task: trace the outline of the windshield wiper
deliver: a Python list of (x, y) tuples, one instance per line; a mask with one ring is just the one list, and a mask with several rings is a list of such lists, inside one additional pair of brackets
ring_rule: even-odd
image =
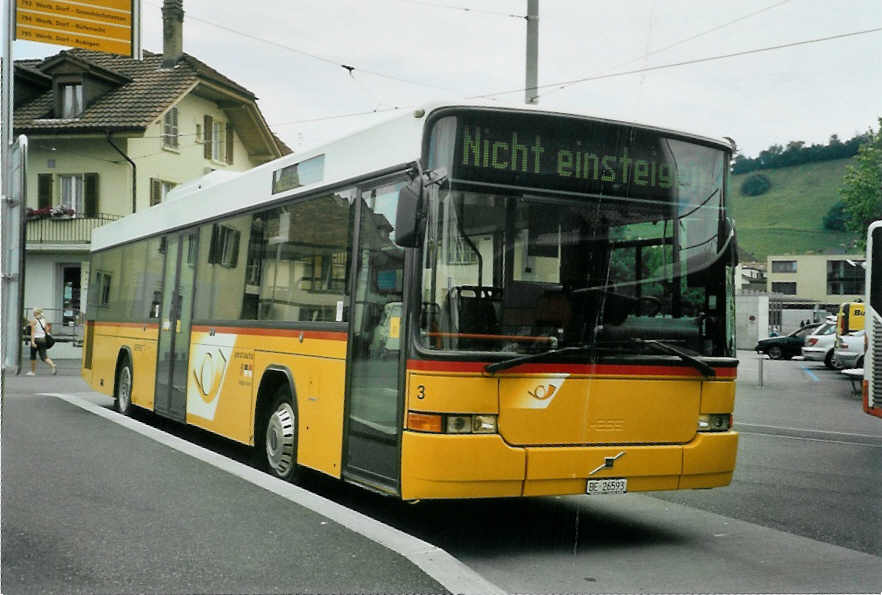
[(706, 377), (715, 377), (716, 373), (713, 367), (698, 358), (693, 356), (678, 348), (654, 339), (647, 339), (633, 338), (632, 341), (639, 344), (653, 347), (660, 351), (675, 355), (690, 364)]
[[(552, 349), (544, 352), (513, 357), (499, 362), (488, 364), (484, 367), (485, 371), (491, 374), (517, 366), (524, 363), (538, 361), (550, 356), (573, 353), (583, 353), (599, 347), (597, 344), (586, 344), (556, 349)], [(675, 355), (690, 364), (706, 377), (715, 377), (716, 373), (713, 367), (698, 358), (693, 356), (678, 348), (654, 339), (646, 339), (632, 338), (630, 342), (651, 347), (659, 351)]]
[(494, 363), (488, 364), (484, 367), (485, 371), (492, 374), (498, 371), (508, 369), (524, 363), (541, 360), (548, 356), (571, 353), (585, 352), (590, 350), (595, 346), (591, 345), (578, 345), (557, 349), (553, 349), (543, 352), (514, 357), (506, 360)]

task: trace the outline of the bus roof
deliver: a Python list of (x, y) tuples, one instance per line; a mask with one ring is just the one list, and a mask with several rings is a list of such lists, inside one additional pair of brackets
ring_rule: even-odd
[[(630, 122), (619, 121), (572, 113), (554, 112), (534, 106), (508, 106), (493, 102), (437, 102), (393, 114), (389, 119), (338, 139), (294, 154), (290, 154), (243, 172), (215, 171), (174, 188), (168, 195), (165, 202), (95, 229), (92, 236), (91, 251), (97, 251), (134, 240), (177, 229), (308, 192), (316, 188), (337, 186), (371, 173), (409, 166), (420, 158), (423, 129), (429, 115), (443, 108), (473, 108), (542, 113), (638, 127), (666, 134), (685, 137), (726, 150), (733, 150), (733, 143), (726, 140)], [(309, 181), (282, 191), (274, 187), (274, 179), (314, 158), (321, 161), (321, 176), (311, 176)]]

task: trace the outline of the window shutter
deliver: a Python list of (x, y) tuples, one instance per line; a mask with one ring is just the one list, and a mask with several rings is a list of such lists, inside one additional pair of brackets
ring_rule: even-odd
[(53, 181), (53, 174), (38, 174), (38, 199), (37, 208), (39, 209), (52, 207)]
[(154, 206), (161, 203), (161, 183), (159, 179), (155, 178), (150, 178), (150, 206)]
[(99, 210), (98, 173), (84, 173), (84, 202), (85, 216), (92, 218), (97, 217)]
[(204, 130), (204, 159), (211, 159), (212, 155), (212, 134), (213, 120), (211, 116), (205, 115), (203, 124)]
[(232, 125), (228, 121), (226, 128), (226, 163), (231, 165), (233, 162), (233, 129)]

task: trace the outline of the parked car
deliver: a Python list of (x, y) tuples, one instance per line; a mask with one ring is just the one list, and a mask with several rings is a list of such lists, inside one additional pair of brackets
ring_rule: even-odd
[(767, 354), (772, 359), (790, 359), (797, 355), (801, 355), (801, 351), (805, 338), (821, 325), (821, 323), (812, 323), (794, 331), (788, 335), (784, 336), (771, 337), (759, 340), (754, 351)]
[(813, 333), (807, 337), (801, 350), (802, 354), (806, 360), (823, 361), (828, 368), (833, 369), (836, 367), (833, 361), (836, 336), (836, 322), (834, 317), (815, 329)]
[(866, 331), (858, 331), (839, 337), (835, 350), (833, 360), (835, 366), (841, 369), (862, 368), (864, 364), (864, 356), (867, 344), (866, 335)]

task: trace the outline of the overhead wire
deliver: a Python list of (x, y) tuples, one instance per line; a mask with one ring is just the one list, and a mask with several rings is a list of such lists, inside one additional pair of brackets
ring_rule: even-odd
[[(679, 62), (593, 76), (583, 78), (540, 85), (536, 88), (546, 88), (566, 84), (574, 84), (672, 68), (754, 54), (846, 38), (875, 33), (882, 31), (882, 26), (869, 29), (777, 45), (683, 61)], [(415, 107), (410, 105), (363, 112), (356, 112), (285, 122), (273, 123), (274, 127), (310, 123), (388, 112)], [(524, 87), (515, 89), (466, 97), (466, 99), (492, 98), (501, 95), (516, 93), (524, 93)]]
[(527, 19), (526, 15), (481, 9), (469, 7), (449, 5), (435, 2), (430, 2), (426, 0), (397, 0), (398, 2), (428, 6), (472, 13), (484, 14), (503, 17), (521, 19)]
[[(786, 4), (791, 0), (783, 0), (746, 14), (688, 37), (679, 40), (663, 47), (647, 51), (642, 55), (633, 59), (622, 62), (612, 68), (619, 68), (643, 60), (649, 57), (666, 51), (725, 28), (763, 13)], [(569, 85), (564, 85), (556, 89), (552, 90), (544, 94), (539, 96), (541, 98), (568, 88)]]
[[(591, 76), (541, 85), (535, 87), (539, 89), (548, 88), (563, 85), (572, 85), (587, 82), (674, 68), (690, 65), (715, 61), (795, 47), (880, 32), (882, 27), (868, 29), (835, 35), (741, 51), (653, 66), (649, 66), (637, 69), (623, 71)], [(490, 98), (515, 93), (523, 93), (525, 89), (521, 88), (470, 96), (466, 99)]]
[[(406, 84), (443, 90), (450, 92), (454, 90), (421, 81), (417, 81), (343, 63), (337, 60), (302, 50), (279, 42), (254, 35), (247, 32), (198, 17), (188, 13), (187, 18), (194, 21), (255, 41), (276, 47), (344, 69), (350, 75), (355, 71)], [(154, 2), (148, 2), (156, 6), (160, 6)]]

